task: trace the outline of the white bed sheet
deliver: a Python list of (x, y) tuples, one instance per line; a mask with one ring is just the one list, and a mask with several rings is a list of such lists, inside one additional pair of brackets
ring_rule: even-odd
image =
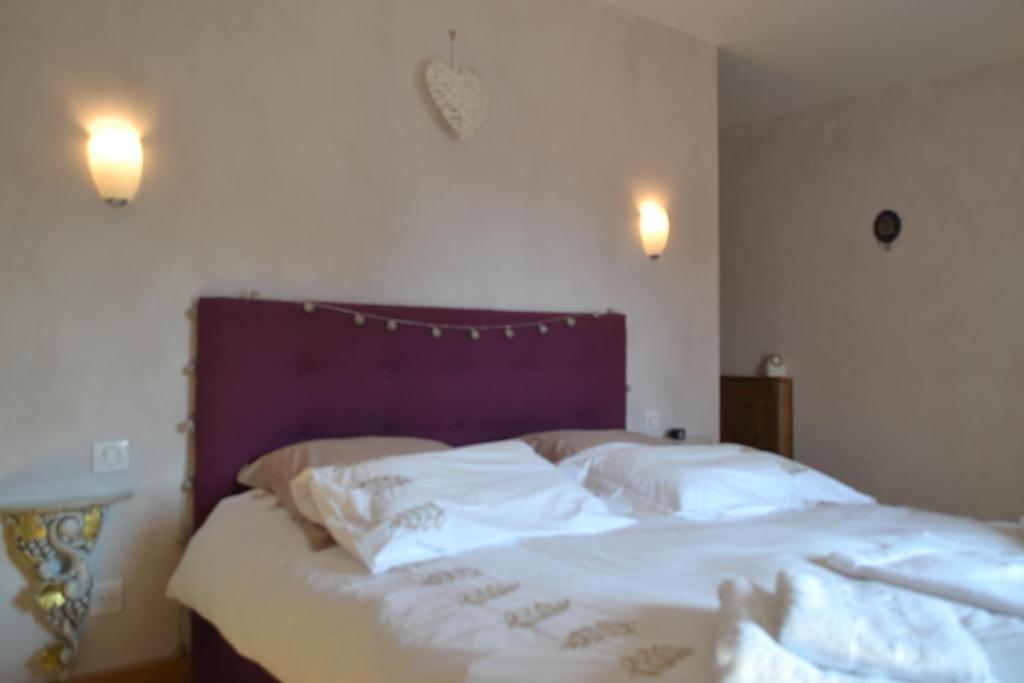
[[(634, 667), (660, 670), (659, 681), (711, 682), (718, 585), (726, 577), (745, 577), (770, 590), (776, 573), (839, 550), (860, 551), (912, 531), (928, 530), (965, 544), (1021, 550), (1024, 542), (1019, 526), (989, 524), (910, 509), (872, 505), (824, 507), (734, 522), (696, 523), (670, 518), (644, 520), (636, 526), (596, 536), (538, 539), (510, 547), (483, 549), (372, 577), (339, 546), (314, 554), (300, 531), (272, 496), (251, 492), (223, 500), (192, 541), (169, 587), (169, 593), (213, 623), (241, 654), (256, 661), (284, 683), (345, 683), (396, 682), (448, 683), (510, 681), (577, 683), (635, 680)], [(1024, 681), (1024, 620), (959, 605), (958, 609), (986, 650), (1002, 683)], [(508, 615), (544, 602), (558, 612), (531, 626), (522, 626)], [(478, 605), (471, 598), (484, 597), (490, 585), (495, 593), (518, 587)], [(655, 657), (646, 659), (641, 650), (660, 646)], [(519, 622), (536, 615), (522, 613)]]

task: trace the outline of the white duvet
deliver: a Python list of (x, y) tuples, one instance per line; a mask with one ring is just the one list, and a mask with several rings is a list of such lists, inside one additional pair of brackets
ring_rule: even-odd
[[(669, 518), (651, 518), (629, 528), (593, 536), (535, 539), (509, 547), (482, 549), (373, 577), (340, 547), (314, 554), (294, 523), (272, 497), (252, 492), (224, 500), (195, 536), (169, 586), (169, 594), (210, 620), (240, 653), (256, 661), (284, 683), (523, 681), (564, 683), (645, 680), (712, 682), (719, 583), (727, 577), (742, 577), (771, 590), (776, 573), (840, 551), (864, 551), (911, 532), (927, 530), (968, 546), (1020, 551), (1024, 541), (1017, 525), (992, 525), (914, 510), (872, 505), (816, 508), (733, 522), (698, 523)], [(1004, 683), (1024, 680), (1024, 620), (957, 604), (956, 611), (986, 650), (998, 679)]]
[(630, 526), (635, 519), (612, 514), (601, 500), (568, 478), (519, 439), (430, 452), (373, 459), (350, 466), (307, 469), (290, 484), (297, 508), (312, 522), (326, 527), (339, 544), (376, 574), (398, 566), (450, 556), (476, 548), (511, 544), (526, 538), (592, 534)]

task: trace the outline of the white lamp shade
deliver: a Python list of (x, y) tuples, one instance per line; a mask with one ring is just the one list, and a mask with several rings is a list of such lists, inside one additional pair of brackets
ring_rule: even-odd
[(88, 146), (89, 161), (93, 180), (100, 195), (111, 206), (123, 206), (133, 199), (140, 184), (143, 162), (143, 152), (139, 133), (126, 123), (105, 121), (97, 124), (90, 131)]
[(646, 201), (639, 207), (640, 219), (640, 228), (644, 251), (649, 258), (656, 259), (663, 254), (666, 248), (670, 231), (670, 221), (664, 208), (655, 201)]

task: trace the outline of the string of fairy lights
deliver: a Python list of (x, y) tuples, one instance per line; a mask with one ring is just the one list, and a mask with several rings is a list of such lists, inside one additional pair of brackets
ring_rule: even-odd
[[(395, 332), (401, 327), (419, 328), (428, 330), (434, 339), (440, 339), (446, 331), (464, 333), (472, 341), (479, 341), (483, 333), (495, 331), (500, 332), (509, 340), (514, 339), (518, 330), (535, 330), (541, 335), (547, 335), (553, 326), (563, 324), (569, 328), (576, 328), (579, 315), (559, 315), (535, 320), (512, 323), (492, 323), (472, 324), (437, 322), (388, 316), (364, 311), (354, 308), (334, 304), (305, 301), (300, 303), (306, 314), (311, 315), (319, 311), (333, 312), (351, 317), (353, 324), (358, 327), (363, 327), (370, 321), (382, 323), (388, 331)], [(599, 318), (606, 313), (590, 313), (593, 318)]]

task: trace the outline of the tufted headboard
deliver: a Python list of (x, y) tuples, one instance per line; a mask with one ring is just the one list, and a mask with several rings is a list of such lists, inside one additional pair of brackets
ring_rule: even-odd
[[(239, 491), (234, 478), (241, 467), (265, 452), (308, 439), (365, 435), (398, 435), (434, 438), (456, 445), (510, 438), (534, 431), (562, 428), (624, 428), (626, 411), (626, 321), (622, 314), (578, 315), (576, 325), (552, 324), (546, 336), (532, 328), (519, 330), (511, 341), (499, 330), (483, 332), (477, 342), (453, 330), (435, 340), (427, 329), (406, 326), (390, 332), (383, 322), (372, 319), (357, 327), (351, 315), (319, 308), (308, 314), (300, 303), (205, 297), (199, 301), (196, 383), (194, 500), (195, 528), (199, 527), (220, 499)], [(560, 314), (344, 304), (348, 308), (392, 318), (465, 325), (505, 325), (537, 320)]]

